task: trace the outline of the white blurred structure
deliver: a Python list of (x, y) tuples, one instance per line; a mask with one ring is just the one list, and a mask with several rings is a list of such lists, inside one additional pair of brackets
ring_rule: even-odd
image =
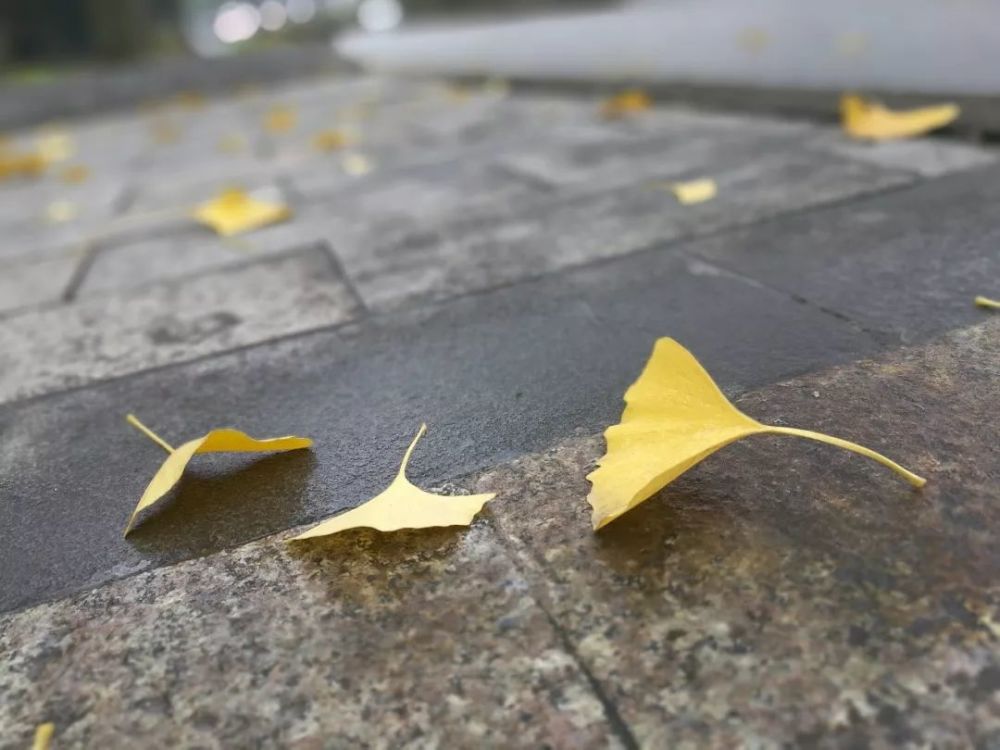
[(370, 68), (391, 72), (609, 81), (626, 79), (820, 89), (861, 89), (968, 94), (1000, 94), (1000, 3), (986, 0), (842, 0), (838, 2), (810, 2), (800, 0), (677, 0), (669, 3), (641, 3), (618, 10), (500, 22), (420, 28), (376, 34), (350, 33), (336, 41), (338, 53)]

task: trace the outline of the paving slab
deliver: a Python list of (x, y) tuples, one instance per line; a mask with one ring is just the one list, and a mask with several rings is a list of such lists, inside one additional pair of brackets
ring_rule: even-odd
[(0, 315), (23, 309), (54, 304), (60, 302), (79, 264), (82, 254), (78, 252), (52, 257), (28, 260), (15, 266), (0, 266)]
[(360, 313), (356, 300), (325, 248), (317, 247), (268, 262), (239, 265), (164, 284), (148, 286), (124, 293), (98, 295), (51, 309), (7, 318), (0, 329), (0, 403), (211, 354), (293, 333), (343, 323)]
[(756, 221), (808, 206), (819, 205), (907, 184), (913, 179), (905, 174), (875, 169), (859, 163), (806, 152), (756, 156), (749, 154), (713, 174), (719, 185), (718, 199), (694, 206), (680, 206), (670, 191), (645, 184), (585, 197), (542, 196), (513, 215), (499, 215), (488, 221), (480, 216), (428, 225), (419, 222), (390, 224), (363, 222), (329, 239), (367, 305), (378, 311), (391, 310), (420, 301), (444, 299), (595, 261), (618, 257), (675, 240)]
[(829, 208), (727, 235), (694, 243), (686, 250), (715, 264), (840, 313), (873, 331), (885, 332), (905, 341), (916, 341), (946, 329), (976, 322), (982, 313), (972, 305), (975, 295), (996, 295), (1000, 270), (1000, 219), (995, 209), (1000, 197), (1000, 168), (989, 167), (926, 182), (861, 204)]
[(1000, 524), (1000, 431), (995, 420), (983, 420), (983, 405), (1000, 403), (1000, 320), (991, 320), (934, 342), (777, 384), (737, 398), (739, 408), (766, 422), (816, 429), (860, 442), (890, 455), (930, 480), (919, 492), (874, 462), (830, 447), (785, 437), (753, 437), (727, 447), (597, 534), (591, 532), (586, 477), (604, 448), (598, 436), (568, 440), (485, 475), (469, 489), (502, 492), (489, 513), (537, 588), (534, 594), (552, 614), (641, 747), (989, 747), (1000, 735), (1000, 588), (1000, 558), (995, 541)]
[[(737, 391), (874, 351), (875, 342), (842, 320), (739, 279), (689, 269), (684, 260), (655, 252), (399, 315), (373, 318), (336, 330), (299, 337), (47, 397), (0, 406), (0, 566), (9, 573), (0, 582), (0, 609), (18, 608), (181, 559), (206, 554), (356, 505), (379, 491), (398, 466), (402, 450), (422, 420), (432, 427), (415, 459), (412, 475), (418, 481), (442, 481), (547, 445), (579, 428), (592, 433), (617, 415), (620, 397), (655, 338), (670, 333), (698, 348), (725, 388)], [(313, 450), (253, 460), (201, 456), (177, 498), (122, 540), (122, 525), (162, 458), (162, 451), (122, 421), (131, 410), (171, 441), (190, 439), (214, 427), (233, 425), (258, 436), (300, 434), (315, 438)]]
[(838, 131), (823, 134), (810, 141), (810, 145), (837, 154), (887, 168), (911, 171), (925, 177), (936, 177), (951, 173), (996, 164), (998, 157), (997, 151), (970, 144), (931, 138), (878, 142), (857, 142)]
[(467, 530), (440, 530), (383, 537), (364, 531), (296, 548), (272, 538), (203, 560), (156, 570), (75, 598), (0, 619), (0, 690), (7, 698), (0, 706), (0, 748), (27, 747), (36, 724), (53, 720), (58, 746), (237, 747), (495, 747), (511, 745), (563, 749), (628, 747), (605, 716), (602, 704), (542, 609), (527, 595), (528, 586), (487, 526)]

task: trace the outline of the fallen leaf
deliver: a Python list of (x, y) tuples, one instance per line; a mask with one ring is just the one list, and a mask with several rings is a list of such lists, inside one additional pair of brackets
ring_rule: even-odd
[(862, 446), (817, 432), (762, 424), (738, 411), (726, 398), (708, 374), (691, 354), (672, 338), (662, 338), (656, 342), (651, 357), (639, 378), (625, 393), (626, 406), (619, 424), (609, 427), (605, 433), (607, 449), (596, 470), (587, 477), (593, 485), (588, 500), (593, 509), (592, 521), (595, 531), (647, 499), (708, 456), (732, 442), (754, 434), (794, 435), (832, 444), (867, 456), (898, 472), (916, 487), (924, 486), (925, 480), (881, 455)]
[(225, 135), (219, 140), (218, 145), (219, 150), (224, 153), (233, 154), (241, 153), (247, 150), (247, 141), (242, 135), (234, 133)]
[(313, 138), (313, 145), (318, 150), (326, 152), (338, 150), (350, 145), (354, 141), (345, 131), (338, 129), (328, 129), (316, 133)]
[(693, 205), (711, 200), (717, 196), (717, 183), (711, 178), (702, 178), (688, 181), (661, 183), (661, 186), (672, 191), (680, 204), (684, 205)]
[(388, 488), (372, 499), (358, 507), (327, 520), (288, 541), (295, 541), (338, 533), (345, 530), (357, 528), (371, 528), (384, 532), (408, 529), (454, 526), (468, 526), (486, 503), (494, 498), (495, 494), (484, 494), (460, 496), (443, 496), (427, 492), (413, 485), (407, 478), (405, 472), (415, 446), (426, 430), (426, 425), (422, 425), (405, 453), (397, 475)]
[(35, 140), (37, 151), (47, 163), (51, 163), (68, 160), (75, 152), (75, 143), (69, 133), (60, 129), (52, 128), (43, 130)]
[(0, 181), (14, 177), (36, 177), (40, 175), (46, 170), (48, 163), (41, 153), (33, 151), (14, 151), (7, 149), (0, 149)]
[(196, 220), (210, 227), (222, 236), (227, 237), (247, 232), (265, 226), (287, 220), (291, 215), (291, 209), (283, 203), (260, 200), (254, 198), (241, 189), (233, 188), (222, 191), (217, 197), (202, 204), (195, 209), (193, 215)]
[(79, 212), (76, 204), (71, 201), (65, 200), (52, 201), (46, 208), (45, 215), (46, 220), (52, 223), (64, 223), (73, 220), (78, 216)]
[(297, 120), (297, 114), (292, 108), (285, 106), (277, 105), (270, 108), (264, 116), (264, 127), (267, 132), (276, 135), (286, 133), (295, 127)]
[(878, 141), (900, 139), (918, 136), (948, 125), (958, 117), (960, 112), (959, 107), (953, 104), (945, 104), (904, 111), (892, 111), (877, 102), (867, 100), (857, 95), (847, 94), (841, 98), (841, 111), (842, 127), (847, 134), (854, 138)]
[(78, 184), (87, 180), (90, 174), (90, 170), (87, 166), (80, 164), (65, 166), (61, 171), (60, 176), (63, 181), (70, 184)]
[(344, 156), (341, 164), (344, 172), (351, 176), (362, 176), (368, 173), (372, 170), (372, 166), (369, 160), (361, 154), (353, 153)]
[(206, 98), (202, 93), (195, 91), (181, 91), (175, 98), (176, 105), (180, 108), (189, 111), (197, 111), (203, 109), (206, 104)]
[(1000, 301), (991, 299), (984, 296), (977, 296), (975, 299), (975, 304), (980, 307), (992, 309), (1000, 309)]
[(157, 119), (150, 123), (150, 133), (153, 141), (158, 144), (163, 145), (167, 145), (175, 143), (180, 139), (181, 131), (179, 127), (172, 122), (167, 120)]
[(142, 432), (166, 451), (168, 456), (147, 487), (128, 521), (124, 535), (130, 532), (139, 513), (162, 499), (179, 481), (186, 466), (195, 454), (228, 452), (237, 453), (282, 452), (311, 447), (312, 439), (292, 436), (258, 440), (238, 430), (227, 428), (211, 430), (205, 436), (186, 442), (175, 449), (144, 425), (130, 413), (126, 418), (128, 422)]
[(48, 722), (38, 725), (36, 728), (32, 748), (32, 750), (48, 750), (55, 728), (53, 722)]
[(604, 101), (600, 110), (602, 115), (607, 118), (619, 118), (648, 110), (652, 107), (652, 100), (647, 93), (640, 89), (628, 89)]

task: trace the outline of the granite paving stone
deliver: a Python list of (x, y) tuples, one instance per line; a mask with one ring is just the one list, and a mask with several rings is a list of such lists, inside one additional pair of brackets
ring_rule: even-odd
[(954, 172), (990, 165), (997, 161), (996, 151), (971, 144), (930, 138), (872, 143), (854, 141), (838, 131), (819, 136), (809, 145), (837, 154), (887, 168), (914, 172), (925, 177), (935, 177)]
[(246, 264), (121, 293), (90, 296), (75, 303), (5, 319), (0, 330), (0, 403), (210, 354), (288, 334), (343, 323), (359, 313), (356, 302), (325, 249), (318, 247), (268, 262)]
[(488, 473), (469, 488), (503, 493), (489, 512), (536, 587), (535, 594), (569, 636), (574, 648), (642, 747), (989, 747), (1000, 734), (1000, 587), (1000, 561), (995, 540), (1000, 523), (1000, 428), (983, 422), (982, 405), (1000, 403), (1000, 321), (992, 320), (930, 343), (785, 382), (738, 397), (737, 406), (765, 422), (812, 428), (854, 440), (889, 454), (930, 481), (918, 492), (872, 461), (826, 446), (785, 437), (754, 437), (727, 447), (597, 534), (590, 529), (587, 475), (605, 446), (598, 436), (569, 440)]
[(841, 314), (872, 331), (889, 333), (903, 341), (916, 341), (950, 327), (964, 326), (981, 319), (982, 313), (971, 304), (975, 296), (996, 290), (1000, 274), (1000, 218), (995, 210), (1000, 197), (1000, 168), (988, 167), (930, 181), (856, 205), (841, 206), (783, 219), (780, 224), (764, 224), (723, 237), (705, 239), (688, 246), (687, 251), (732, 271), (737, 272)]
[(913, 179), (901, 173), (878, 170), (855, 162), (803, 152), (784, 154), (750, 157), (715, 173), (720, 193), (715, 200), (695, 206), (680, 206), (669, 191), (645, 184), (591, 196), (563, 199), (558, 194), (539, 200), (515, 214), (433, 225), (361, 223), (358, 229), (329, 239), (367, 305), (378, 311), (391, 310), (419, 301), (448, 298), (591, 262), (618, 257), (664, 243), (774, 216), (793, 210), (905, 185)]
[(15, 311), (59, 303), (81, 259), (81, 253), (70, 253), (63, 255), (23, 261), (15, 267), (8, 265), (0, 265), (0, 317)]
[(272, 538), (202, 560), (156, 570), (68, 600), (0, 619), (0, 694), (0, 748), (26, 748), (37, 722), (55, 722), (55, 747), (125, 746), (140, 742), (145, 747), (456, 748), (516, 746), (561, 749), (625, 747), (579, 667), (490, 530), (479, 523), (472, 530), (440, 530), (383, 537), (364, 530), (294, 548)]
[[(670, 333), (698, 348), (725, 388), (737, 391), (874, 351), (875, 342), (839, 319), (736, 278), (690, 270), (683, 259), (652, 253), (393, 316), (378, 316), (353, 324), (29, 401), (0, 405), (0, 566), (8, 573), (0, 582), (0, 610), (61, 596), (149, 568), (228, 547), (353, 506), (378, 492), (398, 467), (400, 452), (422, 421), (431, 427), (412, 466), (415, 481), (439, 482), (547, 445), (577, 429), (594, 432), (617, 414), (620, 395), (656, 337)], [(200, 456), (176, 500), (153, 512), (123, 541), (122, 525), (162, 457), (162, 451), (122, 421), (131, 410), (170, 441), (189, 439), (215, 427), (232, 425), (257, 435), (301, 434), (315, 438), (313, 450), (250, 460)], [(100, 461), (84, 444), (101, 435)], [(278, 320), (305, 313), (295, 306)], [(42, 507), (32, 498), (51, 498)]]

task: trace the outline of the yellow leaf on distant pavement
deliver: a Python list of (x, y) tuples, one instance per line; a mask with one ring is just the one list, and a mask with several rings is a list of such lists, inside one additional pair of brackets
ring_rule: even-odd
[(992, 309), (1000, 309), (1000, 301), (991, 299), (984, 296), (977, 296), (975, 299), (975, 304), (980, 307)]
[(357, 528), (371, 528), (384, 532), (408, 529), (455, 526), (468, 526), (486, 503), (494, 498), (495, 494), (484, 494), (460, 496), (444, 496), (427, 492), (413, 485), (406, 477), (406, 469), (413, 450), (426, 429), (426, 425), (422, 425), (407, 450), (397, 475), (388, 488), (374, 498), (358, 507), (327, 520), (288, 541), (295, 541), (338, 533), (345, 530)]
[(156, 503), (166, 495), (179, 481), (187, 465), (196, 454), (229, 452), (235, 453), (282, 452), (311, 447), (312, 439), (293, 436), (259, 440), (251, 437), (240, 431), (229, 428), (216, 429), (199, 438), (187, 442), (176, 448), (172, 447), (139, 421), (134, 415), (128, 414), (126, 420), (167, 451), (168, 456), (147, 487), (128, 521), (124, 532), (125, 536), (131, 531), (140, 512)]
[(652, 107), (652, 100), (647, 93), (640, 89), (629, 89), (605, 100), (601, 106), (601, 114), (607, 118), (619, 118), (648, 110)]
[(342, 168), (345, 173), (351, 176), (362, 176), (369, 173), (372, 169), (371, 163), (364, 155), (356, 153), (345, 154), (341, 163)]
[(780, 434), (809, 438), (860, 453), (896, 471), (914, 486), (921, 487), (927, 481), (887, 458), (863, 446), (817, 432), (761, 424), (735, 408), (693, 356), (672, 338), (658, 339), (642, 375), (625, 393), (626, 406), (619, 424), (609, 427), (605, 433), (607, 451), (588, 478), (593, 486), (587, 500), (593, 508), (592, 521), (595, 531), (638, 505), (707, 457), (730, 443), (753, 434)]
[(684, 205), (693, 205), (711, 200), (717, 196), (717, 184), (712, 178), (702, 178), (688, 181), (665, 183), (661, 185), (672, 191), (680, 204)]
[(42, 131), (36, 139), (36, 149), (45, 161), (49, 163), (64, 161), (72, 157), (76, 149), (75, 144), (70, 134), (60, 129), (53, 129), (49, 128)]
[(71, 184), (79, 184), (89, 179), (90, 171), (87, 166), (80, 164), (65, 166), (60, 173), (60, 178), (65, 182)]
[(313, 138), (313, 144), (316, 149), (327, 152), (338, 150), (350, 145), (354, 141), (345, 131), (338, 129), (328, 129), (316, 133)]
[(283, 203), (255, 199), (243, 190), (234, 188), (225, 190), (215, 198), (198, 206), (193, 213), (195, 219), (215, 230), (220, 236), (231, 236), (247, 232), (265, 226), (287, 220), (291, 215), (291, 209)]
[(276, 135), (286, 133), (295, 127), (297, 120), (297, 114), (292, 108), (285, 106), (277, 105), (270, 108), (264, 116), (264, 127), (267, 132)]
[(960, 114), (959, 106), (952, 104), (944, 104), (903, 111), (893, 111), (876, 102), (851, 94), (846, 94), (841, 99), (841, 111), (842, 127), (847, 134), (858, 139), (881, 141), (915, 137), (945, 126), (954, 121)]

